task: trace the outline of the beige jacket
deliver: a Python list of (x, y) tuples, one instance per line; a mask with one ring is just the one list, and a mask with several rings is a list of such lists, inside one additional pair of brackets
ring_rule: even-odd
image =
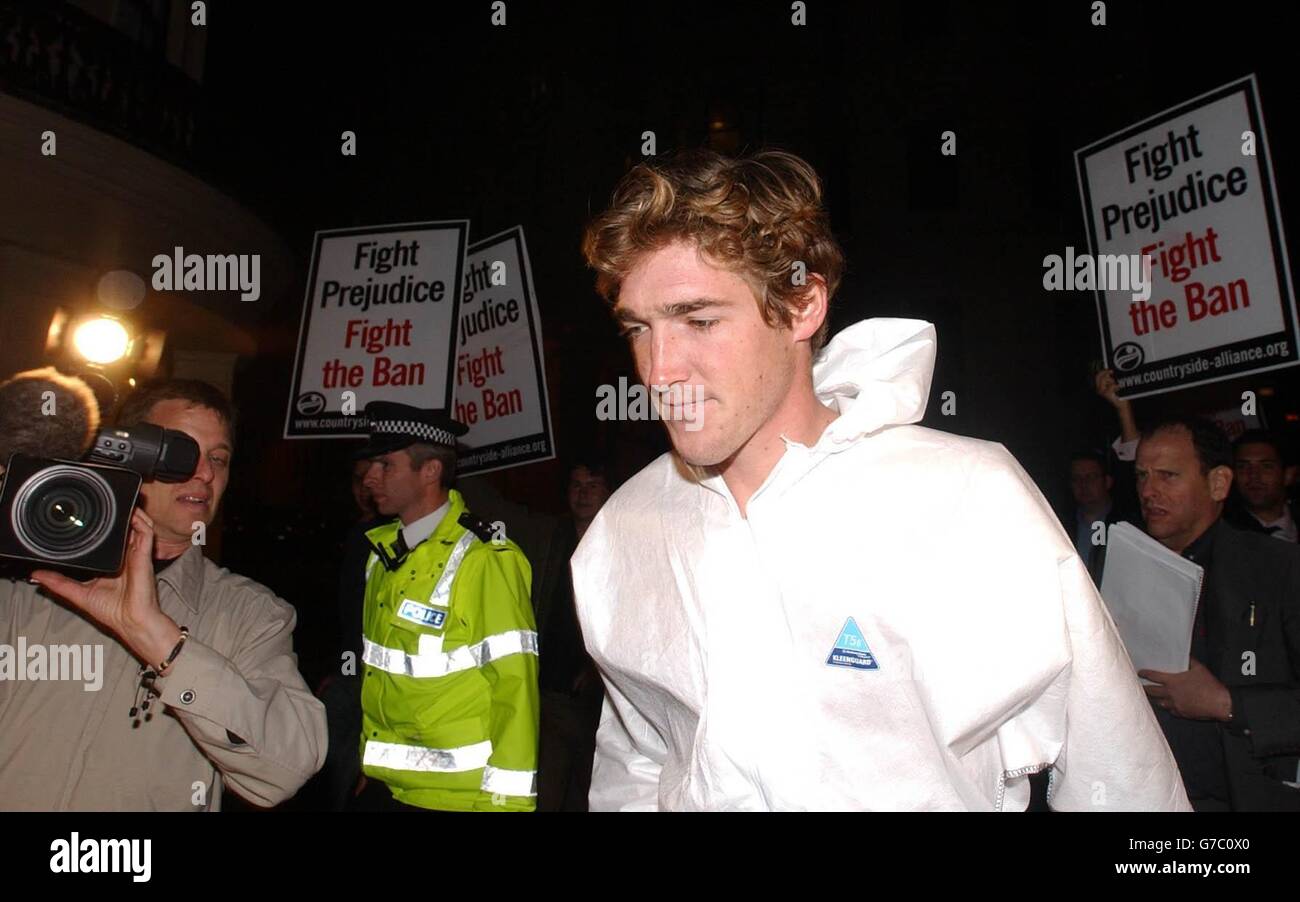
[[(324, 763), (327, 742), (325, 711), (301, 678), (292, 645), (295, 611), (264, 586), (214, 565), (194, 546), (157, 576), (161, 610), (191, 633), (168, 675), (155, 683), (160, 696), (150, 704), (151, 718), (134, 727), (130, 714), (140, 682), (138, 661), (124, 647), (84, 617), (25, 582), (0, 581), (0, 659), (0, 810), (219, 810), (223, 781), (256, 805), (271, 806), (290, 798)], [(80, 655), (68, 646), (82, 646)]]

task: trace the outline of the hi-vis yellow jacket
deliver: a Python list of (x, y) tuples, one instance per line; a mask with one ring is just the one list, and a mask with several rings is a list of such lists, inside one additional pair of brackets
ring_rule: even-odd
[[(390, 573), (373, 551), (368, 562), (363, 634), (362, 761), (366, 776), (385, 782), (399, 801), (415, 806), (442, 810), (529, 811), (535, 808), (538, 725), (538, 642), (530, 598), (531, 565), (513, 541), (486, 541), (459, 521), (466, 510), (462, 496), (452, 489), (449, 510), (430, 537), (416, 546), (397, 569)], [(392, 548), (401, 525), (396, 520), (367, 532), (371, 544)]]

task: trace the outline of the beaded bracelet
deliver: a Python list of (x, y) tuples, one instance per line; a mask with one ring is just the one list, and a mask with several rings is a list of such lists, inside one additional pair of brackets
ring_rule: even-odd
[(168, 657), (164, 662), (155, 669), (157, 674), (160, 676), (164, 675), (164, 671), (174, 662), (181, 650), (189, 634), (188, 628), (184, 626), (179, 627), (181, 635), (180, 638)]
[(158, 697), (154, 682), (176, 659), (189, 634), (187, 627), (182, 626), (180, 639), (166, 660), (160, 665), (152, 669), (147, 665), (141, 664), (140, 669), (141, 680), (136, 693), (135, 702), (129, 710), (133, 728), (138, 728), (142, 721), (148, 721), (153, 718), (149, 710), (152, 699)]

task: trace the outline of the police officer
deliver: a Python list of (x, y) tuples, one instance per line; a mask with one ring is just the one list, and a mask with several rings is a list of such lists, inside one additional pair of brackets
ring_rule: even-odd
[(381, 513), (398, 518), (365, 533), (370, 544), (363, 620), (362, 763), (365, 780), (356, 808), (390, 810), (407, 806), (435, 810), (529, 811), (534, 809), (538, 722), (538, 641), (530, 599), (531, 565), (499, 524), (489, 525), (467, 511), (461, 494), (452, 488), (456, 466), (456, 439), (468, 429), (443, 413), (390, 402), (371, 402), (364, 410), (370, 421), (370, 441), (356, 456), (371, 462), (365, 480)]

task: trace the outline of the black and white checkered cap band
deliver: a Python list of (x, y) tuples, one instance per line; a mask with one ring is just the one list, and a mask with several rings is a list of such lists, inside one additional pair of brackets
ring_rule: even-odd
[(372, 433), (389, 433), (415, 437), (424, 441), (455, 447), (456, 437), (450, 432), (444, 429), (415, 421), (399, 420), (377, 420), (372, 422)]

